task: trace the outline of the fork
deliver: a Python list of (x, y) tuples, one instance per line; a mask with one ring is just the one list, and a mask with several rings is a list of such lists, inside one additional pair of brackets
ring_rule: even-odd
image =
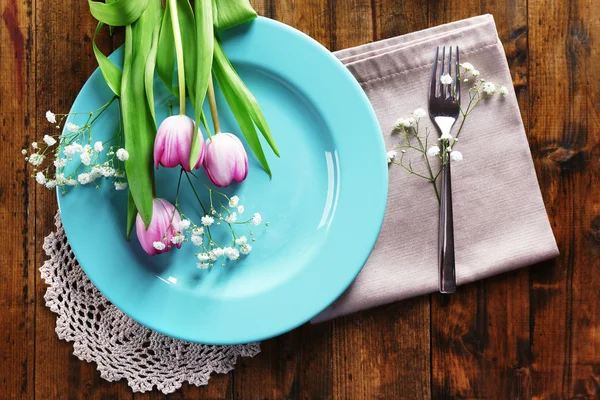
[[(438, 128), (440, 137), (444, 134), (450, 134), (451, 130), (459, 115), (460, 109), (459, 103), (460, 99), (460, 80), (458, 76), (459, 56), (459, 50), (456, 46), (455, 62), (452, 64), (452, 46), (448, 51), (447, 66), (445, 62), (446, 47), (444, 45), (439, 58), (440, 46), (436, 50), (431, 78), (429, 100), (429, 116)], [(439, 219), (438, 246), (438, 261), (440, 282), (439, 289), (441, 293), (454, 293), (456, 288), (454, 239), (452, 203), (451, 174), (449, 149), (451, 145), (450, 140), (440, 140), (442, 161), (441, 182), (441, 195)], [(452, 83), (442, 84), (441, 77), (448, 73), (452, 79)], [(440, 70), (438, 74), (438, 64), (440, 64)]]

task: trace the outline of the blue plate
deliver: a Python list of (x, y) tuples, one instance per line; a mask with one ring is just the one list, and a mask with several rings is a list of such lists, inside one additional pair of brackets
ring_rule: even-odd
[[(198, 270), (192, 244), (153, 258), (145, 254), (133, 233), (131, 243), (125, 240), (126, 193), (115, 191), (109, 182), (103, 182), (98, 189), (89, 186), (79, 187), (59, 196), (62, 221), (71, 246), (82, 268), (100, 291), (115, 305), (135, 320), (158, 332), (187, 341), (209, 344), (240, 344), (273, 337), (299, 326), (322, 311), (344, 292), (361, 269), (374, 245), (383, 219), (387, 196), (387, 169), (384, 144), (378, 122), (368, 99), (355, 79), (335, 57), (310, 37), (281, 23), (263, 17), (228, 32), (222, 37), (224, 49), (244, 81), (260, 103), (281, 153), (281, 159), (275, 157), (263, 143), (274, 175), (270, 180), (250, 153), (250, 173), (244, 183), (227, 188), (227, 194), (238, 194), (248, 214), (259, 211), (270, 226), (256, 227), (252, 253), (241, 261), (205, 270)], [(98, 69), (83, 87), (71, 111), (88, 112), (98, 108), (112, 97)], [(119, 118), (116, 103), (99, 118), (93, 128), (94, 140), (106, 140), (114, 134)], [(173, 201), (179, 171), (161, 168), (156, 173), (157, 195)], [(168, 115), (168, 102), (178, 103), (159, 82), (155, 82), (157, 117), (159, 122)], [(240, 130), (221, 95), (216, 93), (223, 131), (239, 134)], [(200, 213), (190, 188), (183, 182), (180, 203), (185, 213), (198, 220)], [(122, 54), (118, 51), (111, 55), (116, 62), (121, 62)]]

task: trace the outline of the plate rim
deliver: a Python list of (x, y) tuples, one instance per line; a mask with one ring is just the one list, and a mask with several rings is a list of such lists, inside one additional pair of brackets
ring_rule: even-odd
[[(322, 304), (316, 312), (310, 312), (310, 316), (306, 318), (299, 318), (296, 322), (285, 326), (266, 335), (230, 341), (209, 340), (178, 333), (174, 330), (158, 326), (150, 321), (122, 307), (112, 300), (113, 296), (100, 289), (95, 278), (95, 273), (88, 271), (83, 264), (79, 263), (78, 250), (72, 246), (72, 251), (85, 274), (104, 297), (122, 312), (135, 321), (155, 332), (184, 341), (212, 345), (238, 345), (268, 339), (288, 332), (306, 323), (333, 304), (348, 288), (356, 278), (366, 263), (378, 238), (383, 221), (387, 204), (388, 184), (388, 173), (385, 164), (385, 146), (381, 129), (374, 110), (367, 96), (356, 79), (338, 58), (316, 40), (295, 28), (281, 22), (260, 16), (254, 20), (232, 29), (222, 36), (228, 37), (237, 30), (251, 29), (252, 24), (268, 24), (273, 26), (277, 29), (284, 29), (313, 46), (317, 50), (326, 54), (330, 61), (337, 65), (338, 72), (346, 76), (349, 85), (353, 86), (361, 100), (375, 130), (378, 134), (368, 139), (376, 141), (381, 150), (381, 171), (379, 197), (383, 198), (374, 213), (377, 221), (377, 229), (373, 230), (368, 244), (363, 252), (361, 259), (356, 262), (357, 266), (352, 274), (348, 275), (349, 279), (341, 284), (341, 288), (328, 303)], [(98, 67), (81, 88), (71, 108), (72, 111), (80, 95), (94, 76), (101, 73)], [(56, 191), (58, 202), (58, 207), (62, 217), (61, 193), (58, 187)], [(63, 228), (68, 239), (70, 228), (63, 221)], [(110, 57), (114, 57), (121, 47), (113, 52)]]

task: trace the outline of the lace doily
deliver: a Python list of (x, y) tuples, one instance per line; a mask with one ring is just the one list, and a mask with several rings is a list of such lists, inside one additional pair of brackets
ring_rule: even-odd
[(56, 329), (59, 338), (74, 343), (74, 355), (83, 360), (96, 363), (102, 378), (114, 382), (124, 377), (135, 393), (152, 390), (153, 386), (164, 393), (175, 392), (185, 381), (198, 386), (207, 384), (212, 372), (226, 373), (234, 368), (238, 356), (252, 357), (260, 351), (259, 343), (231, 346), (213, 346), (190, 343), (171, 338), (152, 331), (129, 318), (107, 300), (93, 285), (79, 266), (69, 245), (62, 226), (58, 212), (55, 218), (56, 231), (47, 236), (43, 248), (49, 258), (40, 269), (41, 276), (49, 286), (44, 297), (48, 307), (58, 315)]

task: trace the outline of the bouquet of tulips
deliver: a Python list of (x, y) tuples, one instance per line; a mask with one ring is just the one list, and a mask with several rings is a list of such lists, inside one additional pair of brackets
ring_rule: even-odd
[[(241, 225), (252, 238), (252, 227), (264, 224), (258, 212), (242, 219), (245, 209), (237, 196), (229, 197), (215, 188), (243, 181), (248, 173), (248, 158), (244, 145), (236, 135), (220, 131), (213, 79), (217, 82), (251, 150), (268, 175), (272, 175), (259, 138), (259, 131), (275, 155), (279, 153), (258, 103), (237, 74), (219, 42), (218, 32), (251, 20), (257, 16), (247, 0), (196, 0), (193, 7), (188, 0), (115, 0), (103, 2), (89, 0), (91, 14), (99, 21), (94, 35), (93, 50), (104, 78), (114, 97), (99, 109), (86, 113), (55, 114), (48, 110), (45, 118), (62, 133), (45, 135), (42, 143), (32, 143), (32, 150), (23, 149), (26, 159), (34, 168), (33, 178), (49, 189), (60, 187), (65, 194), (68, 187), (91, 184), (98, 186), (102, 179), (112, 179), (116, 190), (129, 190), (127, 225), (127, 239), (135, 226), (139, 243), (148, 254), (155, 255), (180, 247), (184, 241), (198, 247), (198, 268), (213, 266), (220, 257), (235, 261), (253, 249), (247, 238), (235, 230)], [(94, 41), (104, 25), (126, 28), (122, 70), (98, 49)], [(156, 120), (153, 89), (155, 74), (179, 100), (178, 113), (160, 121)], [(114, 103), (118, 101), (121, 121), (119, 132), (109, 140), (96, 142), (93, 138), (94, 121)], [(175, 204), (155, 196), (154, 168), (180, 168)], [(202, 219), (195, 221), (185, 215), (178, 202), (179, 190), (183, 178), (190, 184), (203, 211)], [(231, 233), (231, 241), (219, 245), (210, 230), (225, 225)], [(212, 133), (202, 107), (207, 100), (214, 126)], [(80, 164), (73, 172), (67, 174), (66, 165), (78, 155)], [(186, 100), (188, 96), (195, 111), (195, 121), (186, 115)], [(210, 204), (203, 204), (195, 185), (208, 192)], [(80, 127), (73, 119), (86, 114), (87, 120)], [(193, 171), (201, 168), (213, 187)], [(47, 158), (53, 161), (46, 166), (42, 165)]]

